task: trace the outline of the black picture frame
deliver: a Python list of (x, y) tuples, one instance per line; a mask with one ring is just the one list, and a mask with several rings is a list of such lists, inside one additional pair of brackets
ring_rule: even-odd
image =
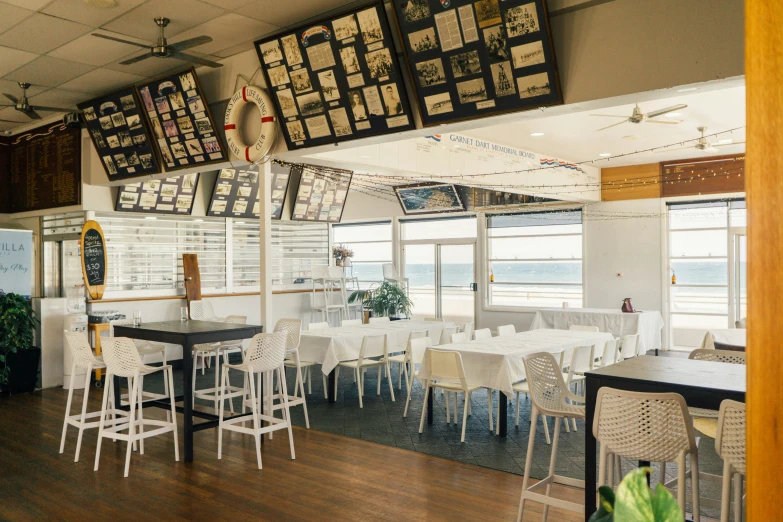
[[(418, 215), (462, 212), (466, 210), (466, 206), (457, 189), (456, 185), (452, 184), (438, 183), (422, 183), (402, 186), (395, 186), (394, 190), (403, 211), (404, 215)], [(454, 206), (435, 208), (430, 208), (413, 211), (406, 203), (407, 200), (405, 194), (410, 193), (414, 195), (413, 197), (425, 197), (423, 196), (416, 196), (416, 192), (431, 192), (435, 189), (446, 188), (458, 206)], [(426, 197), (431, 197), (431, 194)]]
[[(199, 173), (193, 173), (160, 179), (140, 181), (119, 187), (114, 211), (154, 214), (179, 215), (191, 215), (200, 177)], [(186, 208), (178, 205), (181, 197), (190, 198), (190, 205)], [(186, 186), (186, 182), (192, 183), (192, 187)], [(148, 204), (154, 201), (154, 205)], [(142, 201), (143, 197), (147, 201)]]
[[(397, 56), (384, 2), (377, 0), (348, 11), (260, 39), (254, 43), (281, 126), (281, 130), (289, 150), (293, 150), (404, 131), (416, 128), (402, 73), (403, 66)], [(322, 135), (324, 121), (329, 134)], [(311, 129), (317, 130), (318, 135), (313, 138)], [(319, 59), (314, 66), (312, 58)], [(302, 114), (305, 107), (309, 114)], [(331, 61), (331, 65), (321, 66)]]
[[(105, 172), (110, 181), (133, 178), (162, 172), (156, 145), (137, 92), (132, 86), (77, 104), (82, 113), (82, 119), (87, 129), (96, 152), (100, 158)], [(117, 122), (115, 114), (122, 114)], [(131, 127), (133, 121), (137, 122)]]
[[(563, 104), (563, 97), (545, 0), (393, 0), (396, 21), (401, 36), (409, 73), (418, 104), (422, 124), (426, 127)], [(440, 32), (440, 27), (453, 29)], [(523, 88), (528, 95), (522, 97)]]
[[(341, 221), (353, 177), (353, 171), (320, 167), (313, 167), (306, 165), (293, 167), (291, 172), (293, 176), (294, 169), (299, 170), (300, 180), (292, 210), (291, 221), (338, 223)], [(332, 191), (333, 201), (328, 204), (328, 208), (324, 209), (323, 199)], [(319, 200), (314, 202), (315, 196), (320, 196)], [(313, 206), (319, 207), (317, 214)], [(337, 215), (336, 209), (339, 209), (339, 215)], [(322, 216), (326, 210), (326, 217)]]
[[(136, 90), (145, 110), (145, 114), (160, 156), (160, 165), (166, 173), (198, 166), (204, 166), (227, 161), (229, 157), (227, 148), (218, 130), (194, 68), (191, 67), (137, 86)], [(163, 91), (171, 88), (170, 92)]]
[[(207, 215), (213, 217), (250, 218), (260, 218), (260, 212), (255, 209), (257, 205), (260, 209), (259, 194), (259, 183), (264, 179), (257, 166), (252, 165), (244, 168), (230, 169), (222, 169), (218, 174), (209, 205)], [(286, 172), (272, 172), (271, 187), (271, 201), (274, 207), (271, 217), (274, 220), (281, 220), (290, 181), (292, 175), (290, 169)], [(234, 211), (237, 202), (244, 203), (244, 210), (239, 212)], [(254, 180), (242, 179), (242, 175), (255, 172)], [(243, 190), (247, 190), (247, 195), (241, 195)]]

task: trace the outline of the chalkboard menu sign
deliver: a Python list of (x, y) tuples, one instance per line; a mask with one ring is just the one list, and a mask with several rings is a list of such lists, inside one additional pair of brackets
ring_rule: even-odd
[(412, 129), (414, 125), (383, 2), (375, 2), (353, 11), (305, 25), (255, 42), (257, 52), (282, 124), (288, 148), (293, 149), (326, 144)]
[(352, 178), (352, 171), (309, 166), (305, 165), (301, 167), (301, 178), (293, 211), (292, 220), (301, 221), (316, 221), (334, 223), (340, 222)]
[(138, 87), (138, 91), (156, 141), (164, 169), (169, 171), (225, 161), (228, 157), (220, 138), (215, 130), (215, 124), (194, 69), (190, 68), (175, 74), (154, 81)]
[(94, 146), (100, 157), (109, 180), (123, 179), (162, 172), (152, 142), (152, 136), (138, 96), (133, 88), (129, 87), (115, 93), (78, 104)]
[(105, 243), (103, 233), (99, 224), (96, 221), (90, 220), (84, 224), (81, 234), (82, 267), (84, 279), (89, 294), (92, 299), (101, 299), (105, 288), (107, 268), (107, 259)]
[(563, 103), (545, 0), (393, 0), (409, 69), (417, 95), (422, 122), (428, 126)]
[(58, 123), (49, 127), (42, 127), (15, 137), (11, 140), (10, 179), (3, 186), (2, 190), (8, 190), (9, 194), (8, 209), (10, 213), (56, 208), (80, 204), (81, 186), (81, 130)]
[(152, 180), (125, 185), (120, 188), (117, 199), (115, 210), (120, 211), (167, 214), (191, 215), (193, 204), (199, 177), (198, 172), (177, 177), (171, 177), (160, 180)]

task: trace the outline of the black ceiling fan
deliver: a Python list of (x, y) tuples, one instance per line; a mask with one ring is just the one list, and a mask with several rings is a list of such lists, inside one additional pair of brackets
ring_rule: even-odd
[(93, 36), (126, 44), (149, 49), (147, 53), (131, 58), (119, 63), (122, 65), (130, 65), (151, 57), (159, 57), (164, 58), (169, 57), (183, 60), (214, 68), (221, 67), (223, 64), (181, 52), (193, 47), (211, 42), (212, 38), (204, 35), (185, 40), (174, 44), (168, 44), (167, 40), (164, 33), (166, 26), (170, 23), (170, 19), (163, 17), (156, 17), (154, 20), (160, 29), (160, 34), (155, 44), (152, 45), (135, 42), (93, 32)]
[[(41, 116), (36, 111), (66, 112), (64, 113), (73, 112), (71, 109), (33, 105), (30, 104), (26, 94), (27, 89), (32, 85), (25, 82), (17, 82), (23, 91), (21, 98), (17, 99), (14, 95), (7, 93), (2, 93), (6, 98), (13, 102), (13, 105), (5, 104), (0, 104), (0, 107), (12, 107), (16, 110), (26, 115), (31, 119), (41, 119)], [(14, 123), (23, 123), (10, 120), (0, 120), (0, 121)]]

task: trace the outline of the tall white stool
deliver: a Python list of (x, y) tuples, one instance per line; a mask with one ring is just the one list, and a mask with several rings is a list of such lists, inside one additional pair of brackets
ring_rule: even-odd
[(732, 476), (734, 476), (734, 522), (740, 522), (742, 514), (742, 480), (746, 473), (746, 404), (725, 399), (721, 404), (718, 422), (717, 435), (715, 441), (716, 451), (724, 462), (722, 481), (721, 514), (721, 522), (729, 522), (729, 515), (731, 486)]
[[(164, 344), (155, 343), (145, 340), (132, 339), (138, 353), (143, 363), (146, 363), (147, 357), (156, 354), (160, 354), (162, 358), (162, 365), (165, 366), (167, 362)], [(143, 401), (160, 400), (169, 397), (169, 384), (164, 378), (164, 393), (160, 394), (143, 391), (143, 378), (140, 384), (141, 392)], [(132, 321), (121, 320), (119, 321), (111, 321), (109, 330), (110, 338), (114, 338), (114, 326), (119, 325), (133, 325)], [(128, 395), (130, 393), (131, 385), (130, 380), (128, 380), (128, 394), (120, 394), (121, 405), (128, 405)]]
[[(220, 359), (222, 355), (224, 364), (229, 362), (228, 356), (230, 351), (242, 351), (242, 340), (232, 340), (230, 341), (223, 341), (216, 343), (198, 344), (193, 347), (193, 356), (192, 388), (193, 392), (192, 395), (194, 403), (197, 398), (214, 402), (215, 415), (218, 413), (219, 388), (219, 374)], [(200, 389), (196, 389), (196, 373), (195, 369), (199, 357), (202, 357), (202, 375), (207, 362), (214, 358), (215, 362), (214, 387)], [(247, 320), (246, 316), (232, 315), (222, 319), (222, 322), (232, 324), (246, 324)], [(228, 387), (235, 391), (241, 391), (242, 388), (231, 386), (229, 377)], [(230, 402), (230, 411), (234, 413), (233, 402)]]
[[(283, 363), (286, 351), (286, 334), (282, 332), (267, 334), (257, 334), (251, 340), (246, 351), (244, 361), (238, 365), (224, 364), (222, 368), (222, 376), (219, 414), (218, 449), (217, 459), (222, 459), (222, 449), (223, 429), (251, 435), (255, 440), (258, 468), (262, 469), (260, 446), (260, 435), (282, 429), (288, 429), (291, 457), (295, 459), (294, 443), (292, 433), (286, 381)], [(254, 377), (265, 374), (270, 381), (275, 371), (281, 384), (280, 391), (283, 402), (283, 419), (263, 414), (259, 411), (257, 398), (261, 388), (256, 386)], [(253, 428), (244, 427), (244, 423), (249, 420), (244, 416), (224, 419), (224, 400), (237, 396), (241, 397), (244, 403), (249, 392)], [(226, 386), (229, 369), (246, 373), (246, 389), (241, 392), (230, 392)], [(269, 423), (262, 427), (262, 422)]]
[[(126, 459), (123, 477), (128, 477), (132, 446), (139, 440), (139, 453), (144, 455), (144, 439), (173, 431), (175, 461), (179, 461), (177, 426), (172, 370), (170, 365), (152, 367), (144, 364), (132, 339), (119, 337), (110, 339), (102, 343), (102, 351), (107, 370), (106, 383), (99, 425), (98, 441), (95, 459), (94, 471), (98, 470), (102, 442), (103, 438), (119, 439), (127, 441)], [(144, 418), (141, 388), (143, 376), (158, 372), (164, 371), (164, 380), (168, 381), (170, 405), (169, 420), (161, 421)], [(130, 408), (126, 421), (106, 427), (106, 415), (111, 412), (107, 401), (114, 395), (114, 376), (128, 378), (131, 383), (129, 399)], [(145, 431), (146, 426), (154, 427), (151, 431)], [(127, 429), (127, 433), (120, 432)]]
[[(286, 357), (284, 361), (284, 366), (294, 368), (296, 372), (295, 379), (294, 396), (289, 398), (288, 404), (289, 408), (295, 406), (302, 405), (305, 417), (306, 428), (309, 429), (309, 419), (304, 388), (303, 375), (302, 367), (310, 368), (317, 363), (308, 361), (306, 362), (301, 361), (298, 350), (300, 342), (301, 326), (301, 320), (297, 319), (279, 319), (275, 325), (274, 332), (286, 333)], [(283, 408), (282, 396), (279, 391), (275, 394), (267, 393), (268, 407), (264, 404), (264, 412), (273, 415), (275, 410)], [(278, 389), (282, 387), (282, 383), (278, 381)], [(276, 399), (280, 401), (278, 405), (273, 404)], [(273, 436), (270, 432), (270, 438)]]
[[(83, 433), (84, 429), (96, 428), (100, 425), (98, 420), (87, 423), (87, 419), (92, 419), (101, 415), (100, 411), (87, 413), (87, 407), (92, 371), (96, 369), (105, 369), (106, 367), (101, 356), (95, 356), (84, 332), (72, 332), (64, 331), (66, 343), (72, 355), (73, 362), (70, 377), (69, 390), (66, 407), (59, 453), (63, 453), (66, 439), (67, 427), (70, 425), (78, 428), (78, 435), (74, 462), (78, 462)], [(73, 382), (77, 368), (86, 370), (81, 413), (73, 415), (70, 414), (74, 389)], [(127, 418), (127, 412), (114, 409), (114, 396), (110, 395), (109, 400), (112, 408), (106, 411), (112, 416), (111, 426), (124, 417)]]

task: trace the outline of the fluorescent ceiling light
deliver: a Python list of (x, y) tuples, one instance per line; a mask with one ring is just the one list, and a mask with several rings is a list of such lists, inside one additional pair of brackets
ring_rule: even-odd
[(719, 144), (728, 144), (733, 142), (733, 140), (731, 139), (723, 139), (716, 142)]
[(150, 220), (156, 220), (157, 218), (158, 217), (151, 216), (147, 216), (143, 219)]
[(610, 157), (611, 155), (611, 153), (600, 153), (599, 156), (602, 157)]
[(534, 132), (530, 134), (530, 136), (535, 137), (545, 136), (543, 132)]

